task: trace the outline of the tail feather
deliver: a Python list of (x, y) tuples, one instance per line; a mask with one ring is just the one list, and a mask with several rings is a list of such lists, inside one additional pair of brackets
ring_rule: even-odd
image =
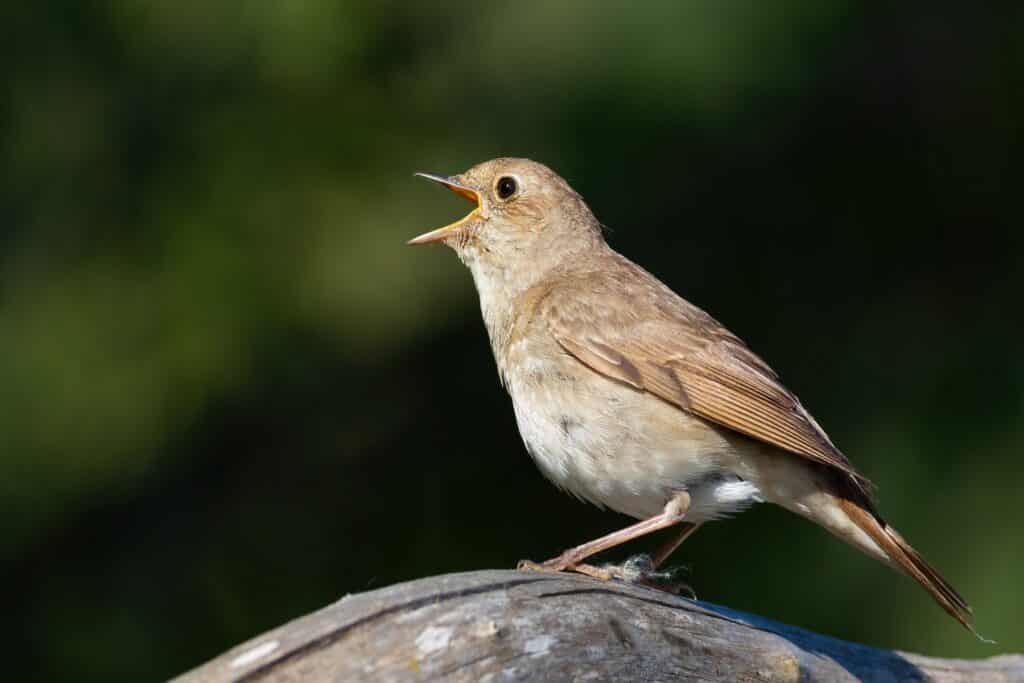
[(850, 521), (870, 537), (885, 554), (892, 565), (918, 582), (946, 612), (966, 628), (980, 638), (973, 625), (971, 608), (966, 601), (950, 583), (933, 567), (894, 529), (883, 521), (871, 508), (870, 503), (860, 504), (851, 497), (837, 497), (838, 504)]

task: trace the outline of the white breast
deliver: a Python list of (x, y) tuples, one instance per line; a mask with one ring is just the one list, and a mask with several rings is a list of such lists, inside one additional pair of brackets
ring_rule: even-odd
[(658, 514), (676, 491), (686, 488), (691, 494), (690, 520), (703, 521), (731, 514), (760, 499), (756, 485), (737, 476), (735, 450), (719, 430), (652, 396), (610, 380), (563, 356), (555, 362), (537, 360), (542, 354), (516, 354), (524, 361), (507, 379), (519, 429), (526, 446), (542, 473), (558, 486), (589, 502), (641, 519)]

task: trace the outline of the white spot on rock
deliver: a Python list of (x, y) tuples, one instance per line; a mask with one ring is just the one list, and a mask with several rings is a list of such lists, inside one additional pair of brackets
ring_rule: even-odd
[(479, 679), (479, 683), (495, 683), (501, 680), (512, 680), (516, 678), (517, 669), (514, 667), (502, 669), (500, 672), (489, 672)]
[(448, 645), (453, 631), (451, 627), (438, 627), (430, 626), (420, 633), (415, 642), (421, 655), (427, 655), (444, 648)]
[(552, 636), (542, 635), (527, 640), (524, 645), (524, 649), (525, 653), (533, 657), (542, 656), (549, 652), (551, 645), (556, 641)]
[(473, 632), (478, 637), (485, 638), (495, 636), (498, 632), (497, 626), (493, 620), (488, 620), (486, 621), (478, 622)]
[(269, 641), (254, 647), (233, 659), (230, 664), (230, 668), (238, 668), (246, 666), (275, 651), (279, 646), (279, 641)]

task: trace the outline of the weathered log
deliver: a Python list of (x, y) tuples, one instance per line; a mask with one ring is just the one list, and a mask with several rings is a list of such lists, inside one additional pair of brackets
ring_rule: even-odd
[(880, 649), (838, 640), (716, 605), (620, 582), (602, 582), (579, 575), (507, 571), (479, 571), (423, 579), (346, 597), (321, 610), (295, 620), (236, 647), (175, 680), (185, 683), (237, 681), (412, 681), (435, 680), (472, 681), (658, 681), (681, 680), (760, 681), (1024, 681), (1024, 655), (1009, 655), (974, 661), (936, 658)]

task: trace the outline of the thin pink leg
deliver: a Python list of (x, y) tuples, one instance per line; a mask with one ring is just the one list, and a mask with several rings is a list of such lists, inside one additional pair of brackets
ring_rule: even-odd
[(700, 527), (700, 523), (683, 522), (680, 528), (672, 538), (659, 548), (652, 558), (653, 567), (656, 569), (691, 535)]
[(557, 557), (539, 564), (526, 560), (520, 561), (518, 568), (526, 569), (554, 571), (575, 570), (600, 578), (607, 573), (598, 568), (579, 564), (585, 559), (595, 554), (636, 538), (681, 522), (690, 504), (690, 495), (683, 490), (669, 501), (662, 512), (652, 517), (615, 532), (567, 550)]

